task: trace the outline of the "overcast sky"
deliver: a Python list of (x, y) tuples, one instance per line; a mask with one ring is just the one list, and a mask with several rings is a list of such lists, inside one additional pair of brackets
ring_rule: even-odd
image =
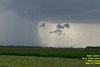
[[(43, 33), (39, 33), (38, 28), (38, 26), (39, 22), (46, 21), (45, 23), (47, 22), (56, 23), (71, 22), (73, 26), (73, 23), (77, 24), (81, 27), (78, 28), (82, 28), (78, 31), (83, 30), (83, 32), (87, 32), (89, 35), (90, 33), (84, 30), (87, 28), (83, 28), (85, 27), (79, 24), (85, 24), (89, 25), (87, 27), (88, 30), (92, 28), (93, 25), (94, 30), (99, 30), (100, 26), (100, 0), (0, 0), (0, 42), (1, 44), (10, 45), (15, 44), (13, 45), (20, 44), (25, 44), (23, 45), (32, 44), (40, 44), (41, 39), (40, 39), (39, 35)], [(96, 32), (92, 31), (95, 38), (93, 39), (99, 39), (98, 36), (99, 38), (100, 31)], [(89, 42), (93, 41), (89, 39)], [(97, 44), (100, 44), (98, 41)], [(92, 36), (91, 34), (89, 37)], [(78, 40), (77, 42), (79, 42)], [(95, 43), (96, 45), (96, 42)]]
[(17, 15), (22, 16), (23, 18), (38, 20), (56, 20), (69, 21), (87, 23), (94, 23), (98, 22), (99, 24), (100, 19), (99, 21), (100, 13), (100, 0), (13, 0), (12, 2), (12, 6), (10, 3), (10, 5), (14, 11), (15, 11)]

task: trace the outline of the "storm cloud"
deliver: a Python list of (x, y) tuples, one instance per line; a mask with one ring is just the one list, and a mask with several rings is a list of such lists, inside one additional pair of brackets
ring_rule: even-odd
[(16, 15), (21, 16), (23, 18), (31, 20), (39, 20), (37, 21), (44, 20), (50, 20), (48, 21), (57, 20), (62, 22), (65, 21), (75, 22), (84, 23), (99, 23), (100, 19), (99, 21), (100, 15), (100, 0), (0, 0), (0, 11), (4, 11), (5, 9), (5, 11), (10, 9), (15, 11)]
[[(46, 21), (54, 23), (56, 23), (51, 21), (56, 21), (61, 23), (66, 22), (76, 23), (89, 24), (99, 24), (100, 22), (100, 0), (0, 0), (0, 43), (3, 44), (35, 44), (39, 43), (39, 34), (37, 26), (40, 21)], [(99, 29), (99, 26), (98, 27)]]
[(78, 22), (82, 23), (80, 22), (85, 23), (95, 23), (100, 21), (99, 19), (100, 17), (100, 0), (12, 0), (12, 6), (10, 6), (14, 9), (12, 10), (15, 10), (16, 14), (23, 17), (24, 18), (35, 20), (52, 20), (65, 21)]

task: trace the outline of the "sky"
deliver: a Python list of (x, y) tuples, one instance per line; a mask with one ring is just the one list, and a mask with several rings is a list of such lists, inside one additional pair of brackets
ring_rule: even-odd
[[(94, 46), (100, 46), (100, 30), (99, 32), (100, 26), (100, 0), (0, 0), (0, 44), (3, 45), (30, 45), (41, 46), (60, 47), (77, 47)], [(70, 28), (67, 28), (63, 30), (63, 34), (60, 35), (60, 36), (56, 33), (51, 34), (48, 32), (55, 30), (58, 23), (59, 24), (63, 24), (66, 23), (70, 24)], [(43, 23), (47, 24), (45, 28), (38, 26), (41, 25)]]

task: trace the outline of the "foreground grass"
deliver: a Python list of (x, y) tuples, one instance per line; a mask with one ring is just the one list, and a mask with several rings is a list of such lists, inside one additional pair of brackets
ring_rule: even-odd
[(100, 65), (87, 65), (83, 63), (81, 59), (75, 59), (61, 58), (46, 57), (41, 57), (27, 56), (12, 56), (4, 55), (0, 55), (0, 67), (100, 67)]

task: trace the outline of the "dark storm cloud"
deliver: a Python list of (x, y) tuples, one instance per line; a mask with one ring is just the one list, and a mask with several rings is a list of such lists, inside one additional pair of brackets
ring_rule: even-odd
[(0, 0), (0, 11), (6, 11), (10, 9), (11, 8), (10, 1), (11, 0), (6, 1), (8, 0)]
[(15, 10), (17, 15), (22, 16), (24, 18), (36, 20), (52, 20), (67, 21), (65, 20), (69, 21), (78, 22), (76, 21), (83, 22), (85, 21), (86, 23), (90, 22), (88, 23), (99, 22), (100, 20), (99, 21), (100, 15), (100, 0), (12, 0), (12, 6), (14, 10)]
[[(34, 21), (34, 24), (33, 21), (34, 20), (31, 20), (23, 19), (23, 15), (22, 18), (20, 14), (17, 14), (17, 12), (21, 12), (20, 11), (19, 7), (20, 8), (19, 6), (18, 11), (13, 7), (14, 5), (13, 0), (0, 0), (0, 44), (5, 45), (22, 45), (20, 44), (25, 45), (30, 45), (35, 44), (39, 45), (37, 44), (39, 40), (38, 37), (39, 39), (38, 35), (39, 37), (37, 30), (37, 21)], [(18, 6), (17, 4), (16, 6)]]
[[(50, 22), (54, 21), (65, 22), (69, 21), (73, 22), (86, 23), (100, 23), (100, 0), (0, 0), (0, 43), (3, 44), (21, 44), (26, 45), (37, 44), (41, 44), (41, 39), (39, 35), (40, 34), (38, 28), (38, 22), (42, 21), (46, 21)], [(89, 24), (88, 26), (83, 29), (82, 27), (82, 31), (84, 32), (87, 32), (86, 29), (88, 30)], [(63, 32), (59, 30), (55, 30), (52, 32), (58, 32), (60, 34), (59, 32)], [(98, 37), (99, 36), (96, 36), (98, 41), (100, 40)], [(100, 27), (96, 28), (99, 29), (99, 28)], [(90, 33), (89, 36), (91, 36)], [(45, 28), (45, 25), (44, 26)], [(67, 27), (68, 29), (68, 26)], [(91, 27), (90, 28), (91, 30)]]

